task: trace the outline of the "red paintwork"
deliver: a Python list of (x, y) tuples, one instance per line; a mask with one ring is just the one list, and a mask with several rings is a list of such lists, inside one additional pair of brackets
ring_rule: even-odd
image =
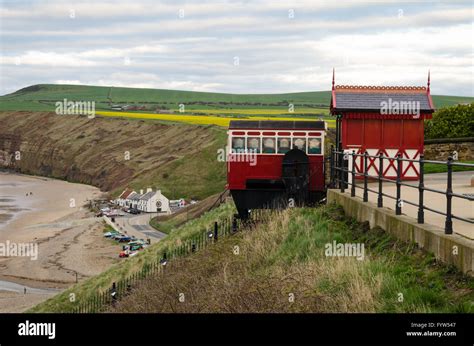
[[(424, 149), (424, 123), (423, 119), (432, 114), (421, 114), (420, 119), (414, 119), (413, 116), (404, 116), (396, 115), (390, 116), (384, 115), (382, 118), (379, 114), (358, 112), (360, 113), (345, 113), (342, 118), (341, 122), (342, 132), (341, 136), (342, 146), (342, 150), (353, 149), (358, 153), (364, 153), (366, 149), (378, 149), (377, 154), (381, 152), (387, 157), (386, 149), (396, 149), (398, 153), (402, 154), (402, 158), (409, 158), (405, 150), (417, 150), (416, 157), (409, 157), (417, 159)], [(402, 163), (402, 179), (407, 180), (415, 180), (419, 178), (405, 176), (406, 170), (404, 167), (413, 167), (408, 163)], [(385, 175), (386, 169), (384, 169), (384, 177), (389, 178), (394, 178), (393, 174), (391, 175)], [(356, 165), (357, 171), (362, 172), (361, 166)], [(390, 165), (389, 161), (385, 160), (386, 168)], [(369, 159), (369, 168), (371, 163)], [(418, 171), (415, 170), (418, 176)]]
[[(281, 179), (283, 155), (257, 155), (256, 165), (251, 166), (251, 162), (233, 162), (234, 158), (240, 154), (229, 154), (227, 166), (228, 189), (235, 190), (246, 190), (246, 179)], [(324, 159), (323, 155), (308, 155), (310, 163), (310, 191), (324, 191)]]

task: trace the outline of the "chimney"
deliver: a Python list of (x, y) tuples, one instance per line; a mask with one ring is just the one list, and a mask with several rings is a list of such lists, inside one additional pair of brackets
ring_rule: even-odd
[(140, 189), (140, 194), (143, 194), (143, 189)]
[(152, 188), (150, 187), (148, 187), (146, 191), (148, 194), (148, 192), (152, 192)]
[(332, 84), (332, 90), (335, 90), (335, 68), (333, 68)]

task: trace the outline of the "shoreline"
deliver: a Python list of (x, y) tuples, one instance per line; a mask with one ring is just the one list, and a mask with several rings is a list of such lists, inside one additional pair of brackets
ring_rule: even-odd
[[(99, 274), (118, 261), (117, 253), (119, 246), (105, 239), (102, 234), (104, 227), (102, 220), (82, 206), (88, 201), (99, 198), (104, 194), (97, 188), (89, 185), (73, 183), (48, 177), (31, 176), (15, 172), (11, 173), (3, 170), (0, 173), (0, 208), (4, 217), (0, 217), (0, 243), (24, 243), (37, 245), (37, 258), (16, 256), (0, 257), (0, 312), (18, 312), (26, 310), (64, 289), (76, 283), (76, 275), (79, 282), (91, 276)], [(17, 285), (27, 286), (27, 294), (2, 288), (17, 287)]]

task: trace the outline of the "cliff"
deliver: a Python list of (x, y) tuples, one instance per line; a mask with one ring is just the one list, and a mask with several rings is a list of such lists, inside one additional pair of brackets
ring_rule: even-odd
[(127, 185), (137, 189), (149, 186), (159, 188), (171, 198), (180, 197), (196, 198), (200, 199), (223, 190), (225, 183), (225, 162), (217, 162), (217, 150), (225, 146), (225, 131), (211, 126), (199, 126), (128, 119), (112, 119), (98, 117), (91, 119), (84, 116), (60, 115), (49, 112), (0, 112), (0, 167), (27, 174), (47, 176), (75, 182), (90, 184), (115, 194)]

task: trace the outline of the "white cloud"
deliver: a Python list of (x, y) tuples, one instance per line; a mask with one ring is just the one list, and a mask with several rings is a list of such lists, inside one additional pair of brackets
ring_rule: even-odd
[[(25, 86), (39, 81), (43, 83), (62, 81), (74, 83), (249, 93), (258, 92), (284, 92), (329, 89), (332, 67), (336, 67), (338, 82), (346, 84), (379, 84), (424, 85), (428, 68), (432, 70), (432, 92), (472, 95), (473, 63), (473, 18), (470, 3), (432, 3), (388, 1), (235, 1), (206, 1), (160, 2), (149, 0), (137, 1), (86, 1), (75, 4), (67, 1), (4, 3), (1, 7), (2, 24), (1, 93), (10, 92), (20, 83)], [(288, 9), (295, 9), (295, 19), (288, 19)], [(186, 16), (178, 19), (178, 12), (182, 7)], [(241, 61), (239, 66), (232, 65), (235, 56)], [(75, 18), (68, 17), (73, 9)]]

